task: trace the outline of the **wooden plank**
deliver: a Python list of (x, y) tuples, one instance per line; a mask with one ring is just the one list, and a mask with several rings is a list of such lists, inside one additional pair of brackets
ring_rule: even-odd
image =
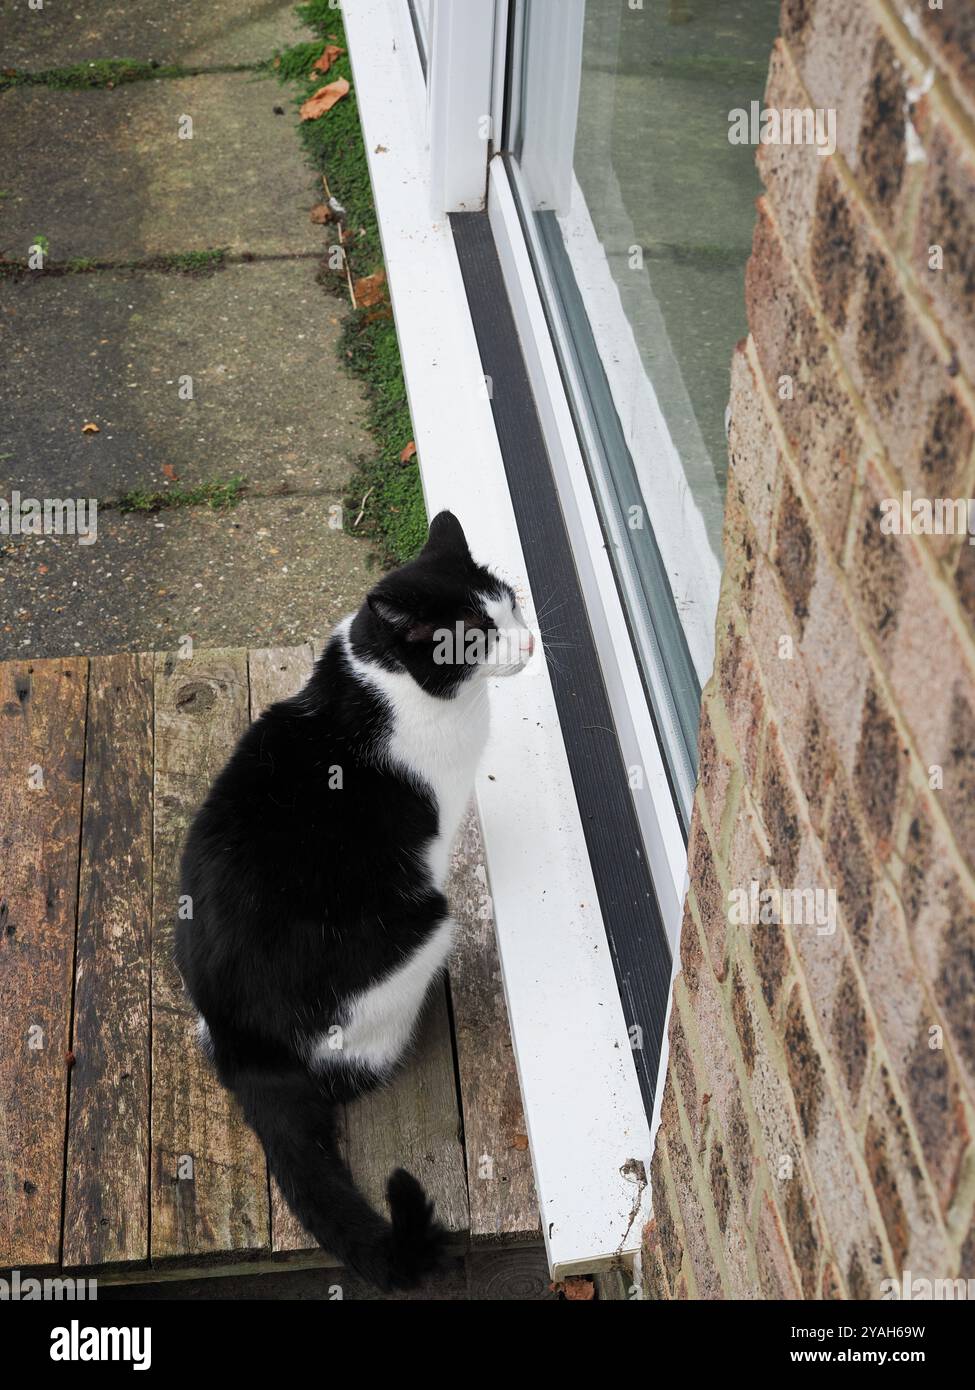
[(558, 1294), (552, 1287), (544, 1249), (540, 1243), (529, 1247), (484, 1247), (470, 1251), (467, 1257), (468, 1300), (475, 1301), (558, 1301)]
[(269, 1210), (266, 1163), (258, 1140), (245, 1124), (236, 1105), (219, 1084), (196, 1043), (194, 1017), (172, 957), (173, 929), (179, 907), (179, 862), (185, 834), (193, 814), (250, 718), (246, 652), (226, 650), (200, 653), (186, 660), (159, 654), (155, 658), (154, 687), (155, 752), (152, 947), (152, 1097), (151, 1256), (153, 1260), (269, 1248)]
[(311, 675), (314, 665), (312, 645), (308, 643), (298, 647), (253, 650), (248, 655), (251, 718), (255, 719), (271, 704), (290, 697), (301, 689)]
[(0, 665), (0, 1019), (4, 1040), (0, 1052), (0, 1267), (57, 1264), (60, 1250), (72, 976), (75, 939), (87, 679), (86, 658), (7, 662)]
[(449, 973), (464, 1129), (472, 1239), (525, 1239), (538, 1235), (539, 1217), (522, 1104), (503, 993), (491, 905), (478, 819), (472, 806), (465, 817), (453, 851), (446, 893), (460, 930)]
[(412, 1172), (435, 1202), (437, 1216), (450, 1232), (469, 1234), (469, 1213), (445, 986), (438, 984), (430, 995), (409, 1058), (390, 1084), (346, 1106), (346, 1144), (348, 1164), (359, 1186), (378, 1210), (387, 1213), (385, 1186), (391, 1172), (400, 1165)]
[[(295, 648), (255, 650), (249, 653), (250, 700), (252, 716), (256, 718), (268, 705), (294, 694), (304, 685), (311, 673), (315, 659), (311, 644)], [(317, 1244), (296, 1219), (286, 1204), (276, 1181), (272, 1178), (270, 1184), (271, 1212), (271, 1242), (273, 1251), (282, 1252), (318, 1249)]]
[(63, 1263), (82, 1266), (147, 1260), (149, 1233), (150, 922), (151, 914), (153, 718), (152, 656), (118, 655), (91, 658), (85, 760), (72, 1049), (75, 1061), (70, 1074)]

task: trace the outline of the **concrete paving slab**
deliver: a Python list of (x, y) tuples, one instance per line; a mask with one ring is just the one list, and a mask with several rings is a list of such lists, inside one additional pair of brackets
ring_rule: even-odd
[[(343, 315), (342, 303), (315, 285), (316, 261), (299, 259), (234, 265), (204, 277), (156, 273), (110, 272), (57, 276), (42, 271), (4, 285), (0, 315), (0, 496), (92, 497), (105, 501), (137, 488), (153, 491), (242, 473), (261, 493), (318, 492), (340, 500), (352, 474), (354, 460), (374, 447), (365, 429), (362, 387), (339, 367), (338, 344)], [(99, 425), (99, 433), (83, 434), (86, 421)]]
[[(326, 243), (323, 229), (310, 223), (309, 212), (321, 193), (294, 131), (294, 114), (275, 115), (283, 100), (274, 80), (240, 73), (134, 83), (111, 90), (64, 91), (41, 87), (18, 87), (0, 94), (0, 123), (5, 133), (0, 152), (0, 255), (23, 260), (39, 233), (48, 238), (51, 261), (62, 263), (78, 258), (120, 261), (222, 247), (236, 253), (287, 255), (321, 253)], [(192, 138), (180, 138), (180, 130), (192, 130)]]
[(357, 607), (382, 571), (373, 565), (369, 547), (347, 531), (330, 529), (330, 504), (326, 498), (248, 499), (222, 512), (200, 506), (150, 515), (100, 511), (95, 544), (82, 546), (76, 536), (0, 538), (0, 659), (148, 650), (175, 650), (182, 635), (191, 635), (198, 646), (267, 646), (295, 644), (327, 634), (337, 620)]
[(276, 50), (311, 37), (294, 15), (294, 0), (164, 0), (47, 0), (42, 10), (32, 9), (27, 0), (4, 0), (0, 8), (0, 65), (36, 71), (97, 59), (124, 58), (190, 65), (243, 63), (264, 60)]

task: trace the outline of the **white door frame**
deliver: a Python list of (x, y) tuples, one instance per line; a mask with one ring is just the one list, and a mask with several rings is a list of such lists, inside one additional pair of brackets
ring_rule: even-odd
[(434, 214), (483, 210), (486, 199), (488, 160), (493, 129), (492, 106), (492, 76), (496, 29), (495, 0), (431, 0), (428, 81), (431, 195)]

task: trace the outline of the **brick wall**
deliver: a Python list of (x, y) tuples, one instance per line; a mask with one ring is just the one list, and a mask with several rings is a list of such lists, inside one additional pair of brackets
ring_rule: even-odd
[[(880, 502), (910, 491), (916, 499), (975, 497), (975, 4), (970, 0), (856, 0), (785, 0), (765, 105), (836, 109), (837, 153), (824, 159), (811, 147), (762, 146), (757, 157), (764, 185), (746, 282), (750, 334), (733, 355), (729, 479), (715, 672), (704, 694), (700, 734), (701, 771), (689, 848), (690, 878), (670, 1027), (670, 1059), (652, 1178), (655, 1217), (645, 1233), (644, 1275), (647, 1297), (880, 1298), (883, 1279), (975, 1277), (975, 828), (975, 550), (964, 535), (887, 534)], [(733, 890), (821, 889), (819, 927), (807, 898), (804, 926), (736, 924)], [(836, 892), (835, 932), (829, 933), (829, 889)]]

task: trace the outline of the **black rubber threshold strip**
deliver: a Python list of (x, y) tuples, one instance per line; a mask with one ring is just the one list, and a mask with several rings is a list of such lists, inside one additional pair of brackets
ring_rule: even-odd
[(554, 694), (602, 914), (611, 949), (626, 1021), (635, 1043), (633, 1055), (648, 1116), (652, 1113), (671, 974), (671, 955), (641, 839), (624, 760), (615, 729), (567, 532), (487, 213), (457, 213), (450, 218), (484, 372), (491, 381), (492, 409), (532, 591), (543, 615), (550, 606), (559, 643), (550, 666)]

